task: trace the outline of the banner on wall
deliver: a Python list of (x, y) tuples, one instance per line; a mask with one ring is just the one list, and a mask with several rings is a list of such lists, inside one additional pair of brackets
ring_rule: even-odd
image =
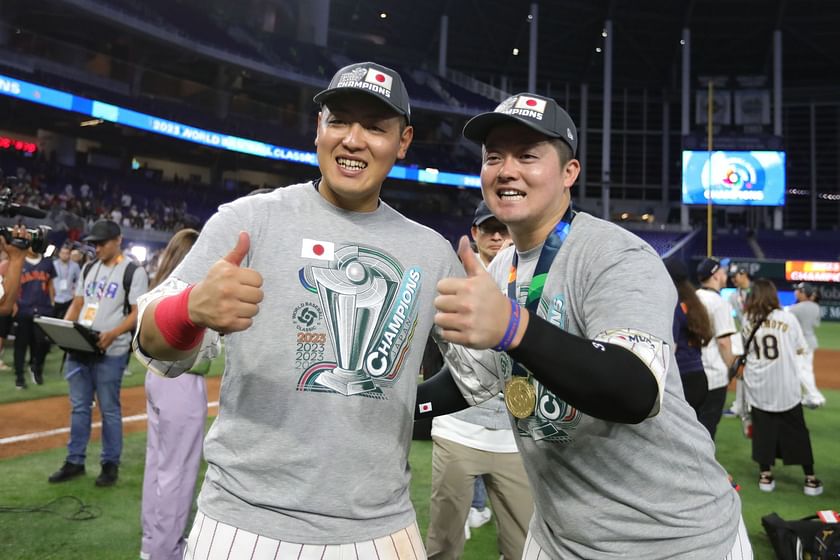
[(791, 282), (798, 282), (803, 281), (825, 283), (840, 283), (840, 262), (797, 261), (786, 261), (785, 266), (785, 279)]

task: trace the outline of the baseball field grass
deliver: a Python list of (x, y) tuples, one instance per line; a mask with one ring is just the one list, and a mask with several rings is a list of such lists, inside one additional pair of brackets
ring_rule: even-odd
[[(138, 559), (141, 536), (139, 514), (145, 447), (145, 432), (126, 435), (119, 483), (113, 488), (96, 488), (92, 481), (98, 473), (99, 442), (93, 440), (88, 450), (87, 476), (59, 485), (48, 484), (46, 478), (64, 460), (65, 450), (60, 448), (0, 461), (0, 558), (5, 560), (66, 559), (103, 560)], [(828, 404), (819, 410), (806, 410), (805, 415), (814, 447), (816, 473), (825, 483), (825, 491), (820, 497), (806, 497), (802, 491), (803, 474), (800, 467), (776, 465), (776, 490), (772, 493), (760, 492), (757, 483), (757, 467), (751, 459), (750, 440), (744, 439), (738, 419), (723, 419), (718, 430), (717, 455), (720, 462), (741, 486), (742, 511), (757, 560), (772, 560), (774, 555), (760, 522), (762, 516), (775, 511), (784, 519), (795, 519), (809, 515), (820, 509), (840, 509), (840, 438), (836, 438), (836, 426), (840, 425), (840, 390), (824, 390)], [(423, 535), (427, 527), (431, 477), (431, 442), (415, 441), (411, 451), (412, 482), (411, 493)], [(495, 528), (492, 522), (473, 531), (463, 556), (464, 560), (494, 560), (498, 559)], [(57, 374), (51, 374), (44, 386), (32, 387), (27, 391), (0, 390), (0, 403), (67, 393), (66, 384)], [(840, 323), (827, 323), (819, 330), (821, 348), (840, 349)], [(139, 364), (133, 364), (134, 374), (125, 378), (125, 386), (142, 385), (143, 371)], [(60, 354), (53, 353), (50, 357), (56, 372)], [(4, 373), (2, 379), (8, 383), (11, 377)]]

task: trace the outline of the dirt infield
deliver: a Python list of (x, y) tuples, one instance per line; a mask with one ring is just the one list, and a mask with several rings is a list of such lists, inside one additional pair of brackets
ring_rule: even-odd
[[(0, 405), (0, 440), (14, 436), (44, 432), (59, 429), (68, 426), (70, 412), (69, 399), (65, 396)], [(66, 445), (68, 434), (63, 432), (54, 435), (4, 444), (0, 442), (0, 459), (13, 457)], [(840, 389), (840, 351), (832, 350), (817, 350), (815, 360), (816, 379), (818, 387), (828, 389)], [(123, 418), (146, 413), (145, 389), (141, 386), (123, 389), (122, 394)], [(218, 401), (220, 377), (212, 377), (208, 380), (208, 397), (211, 402)], [(145, 420), (124, 423), (124, 433), (129, 433), (146, 430)], [(96, 427), (92, 434), (92, 438), (99, 438), (100, 430)], [(100, 421), (98, 410), (94, 409), (94, 422)], [(210, 410), (211, 414), (215, 414), (215, 410)]]
[[(70, 408), (68, 396), (60, 396), (0, 405), (0, 440), (8, 437), (45, 432), (69, 426)], [(0, 445), (0, 459), (18, 456), (42, 450), (65, 446), (70, 433), (63, 433)], [(146, 413), (146, 402), (144, 386), (125, 388), (121, 391), (122, 413), (124, 418)], [(221, 376), (207, 378), (208, 401), (218, 401)], [(146, 430), (146, 420), (124, 422), (123, 433), (130, 433)], [(100, 428), (93, 428), (91, 439), (98, 439), (100, 435)], [(101, 422), (98, 409), (94, 407), (93, 422)], [(210, 414), (215, 415), (216, 409), (211, 409)]]

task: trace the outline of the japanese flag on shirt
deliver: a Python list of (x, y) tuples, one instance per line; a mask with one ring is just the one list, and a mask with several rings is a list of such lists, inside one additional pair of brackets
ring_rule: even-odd
[(303, 238), (302, 242), (301, 257), (306, 258), (330, 261), (334, 260), (334, 256), (335, 250), (334, 243), (326, 241), (321, 241)]

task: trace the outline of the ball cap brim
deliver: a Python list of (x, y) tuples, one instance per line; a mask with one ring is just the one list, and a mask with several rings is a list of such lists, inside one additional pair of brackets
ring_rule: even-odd
[(556, 103), (554, 99), (529, 93), (520, 93), (508, 98), (498, 105), (494, 111), (482, 113), (474, 117), (467, 122), (463, 130), (463, 136), (467, 139), (479, 144), (483, 144), (490, 131), (497, 126), (512, 122), (522, 124), (548, 137), (561, 139), (569, 145), (573, 153), (577, 152), (578, 139), (576, 126), (570, 115)]
[(328, 100), (340, 95), (354, 92), (367, 94), (380, 101), (410, 122), (410, 104), (409, 97), (401, 76), (393, 69), (371, 62), (365, 62), (347, 65), (336, 72), (327, 88), (314, 96), (313, 101), (319, 104), (326, 104)]

